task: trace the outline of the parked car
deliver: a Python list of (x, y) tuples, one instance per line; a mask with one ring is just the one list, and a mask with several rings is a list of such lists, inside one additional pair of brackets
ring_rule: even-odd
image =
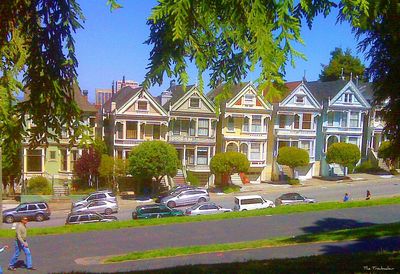
[(167, 191), (161, 192), (157, 197), (155, 200), (156, 203), (160, 203), (162, 199), (168, 196), (173, 196), (180, 192), (184, 190), (190, 189), (194, 189), (195, 187), (188, 185), (178, 185)]
[(32, 202), (28, 203), (22, 203), (15, 208), (9, 209), (3, 211), (3, 222), (12, 223), (16, 221), (20, 221), (22, 217), (26, 217), (31, 220), (34, 220), (40, 222), (50, 218), (51, 213), (48, 204), (45, 202)]
[(167, 205), (168, 207), (173, 208), (177, 206), (185, 205), (189, 205), (199, 203), (206, 202), (210, 200), (209, 194), (207, 190), (199, 188), (194, 188), (196, 189), (186, 189), (179, 192), (174, 195), (167, 196), (162, 199), (161, 200), (161, 204)]
[(214, 214), (227, 212), (231, 212), (232, 210), (233, 209), (224, 208), (221, 206), (214, 204), (216, 203), (210, 202), (205, 202), (207, 203), (202, 203), (196, 204), (191, 207), (186, 209), (185, 214), (188, 215), (199, 215)]
[(89, 211), (96, 212), (96, 213), (109, 215), (113, 213), (117, 213), (119, 208), (117, 203), (111, 202), (104, 200), (106, 201), (93, 201), (89, 203), (86, 205), (81, 205), (73, 208), (72, 211), (75, 212)]
[(66, 221), (66, 224), (75, 224), (90, 223), (103, 222), (107, 222), (118, 221), (117, 217), (113, 216), (105, 215), (101, 215), (95, 212), (89, 211), (85, 211), (81, 212), (76, 212), (68, 214)]
[(135, 210), (132, 213), (132, 218), (135, 219), (140, 219), (157, 218), (175, 216), (182, 216), (184, 215), (183, 211), (175, 209), (172, 209), (164, 205), (158, 204), (153, 204), (149, 205), (137, 206)]
[(81, 200), (78, 201), (72, 204), (72, 207), (76, 207), (78, 206), (85, 205), (92, 201), (107, 201), (117, 203), (117, 199), (114, 193), (111, 192), (113, 191), (105, 190), (103, 191), (97, 191), (93, 193), (90, 194)]
[(280, 197), (275, 200), (275, 204), (278, 205), (286, 205), (304, 203), (314, 203), (317, 201), (313, 198), (309, 198), (302, 195), (298, 193), (287, 193), (280, 196)]
[(234, 197), (235, 204), (234, 206), (234, 210), (237, 211), (242, 211), (258, 209), (266, 208), (271, 207), (275, 207), (275, 205), (273, 201), (267, 200), (262, 197), (263, 196), (257, 195), (249, 195), (245, 196), (238, 196)]

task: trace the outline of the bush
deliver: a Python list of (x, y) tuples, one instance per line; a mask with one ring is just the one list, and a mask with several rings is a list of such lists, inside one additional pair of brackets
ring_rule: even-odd
[(198, 177), (191, 171), (187, 171), (187, 179), (186, 177), (187, 182), (190, 182), (190, 185), (197, 187), (200, 186), (200, 181)]
[(334, 163), (341, 165), (348, 168), (350, 172), (351, 171), (352, 171), (361, 157), (361, 154), (359, 149), (357, 145), (346, 143), (334, 143), (328, 148), (326, 156), (326, 159), (329, 164)]
[(377, 173), (385, 171), (377, 165), (372, 163), (373, 162), (369, 161), (370, 160), (366, 161), (357, 166), (354, 171), (356, 173), (373, 173), (371, 174)]
[(70, 193), (72, 195), (84, 195), (92, 193), (96, 191), (96, 189), (94, 188), (86, 188), (88, 189), (83, 189), (71, 190)]
[(294, 170), (296, 167), (307, 166), (309, 163), (309, 155), (307, 151), (306, 150), (295, 147), (283, 147), (279, 149), (279, 151), (277, 159), (278, 164), (283, 165), (289, 166), (292, 170), (294, 175)]
[(300, 185), (300, 180), (298, 179), (289, 179), (288, 182), (290, 185)]
[(394, 145), (389, 141), (385, 141), (381, 143), (381, 144), (378, 151), (378, 157), (384, 159), (385, 162), (387, 166), (391, 169), (393, 169), (394, 164), (396, 160), (399, 156), (398, 151)]
[(38, 176), (36, 177), (32, 177), (32, 178), (28, 180), (28, 186), (27, 188), (28, 194), (49, 195), (53, 194), (52, 193), (52, 190), (47, 179), (48, 178), (46, 178), (42, 176)]
[(223, 193), (227, 194), (232, 193), (239, 192), (241, 188), (240, 186), (234, 185), (229, 185), (222, 188)]
[(391, 169), (390, 172), (392, 175), (399, 175), (399, 172), (395, 169)]
[(223, 153), (218, 153), (211, 159), (210, 164), (210, 169), (212, 173), (217, 176), (215, 177), (222, 176), (222, 183), (225, 184), (227, 183), (230, 175), (236, 173), (247, 172), (250, 166), (250, 163), (245, 155), (241, 153), (237, 152), (227, 152)]

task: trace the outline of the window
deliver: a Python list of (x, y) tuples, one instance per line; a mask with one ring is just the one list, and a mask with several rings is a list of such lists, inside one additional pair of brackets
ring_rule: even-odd
[(27, 171), (30, 172), (42, 172), (42, 151), (41, 149), (37, 149), (35, 150), (27, 150)]
[(279, 128), (285, 128), (286, 122), (286, 115), (279, 115)]
[(37, 210), (37, 209), (36, 205), (28, 205), (28, 210)]
[(307, 114), (305, 113), (304, 115), (303, 113), (302, 129), (311, 129), (312, 125), (312, 115), (307, 113)]
[(249, 119), (248, 117), (244, 117), (243, 130), (245, 132), (249, 132)]
[(253, 115), (252, 118), (252, 132), (261, 132), (262, 126), (261, 128), (261, 123), (262, 117), (258, 115)]
[(195, 120), (191, 120), (190, 122), (189, 135), (191, 136), (195, 136), (196, 132), (196, 122)]
[(188, 164), (193, 165), (195, 161), (194, 159), (195, 159), (194, 155), (194, 151), (193, 149), (189, 149), (186, 151), (186, 155)]
[(328, 126), (333, 126), (334, 116), (334, 112), (328, 112), (327, 119), (328, 117)]
[(17, 212), (27, 211), (27, 205), (23, 205), (19, 207), (17, 211), (19, 211)]
[(78, 220), (78, 216), (73, 216), (69, 218), (69, 222), (71, 223), (72, 222), (76, 222)]
[(341, 127), (347, 127), (348, 113), (346, 112), (342, 112), (341, 117)]
[(117, 139), (121, 139), (125, 138), (123, 136), (123, 124), (119, 122), (116, 125), (116, 126)]
[(38, 207), (41, 209), (46, 209), (46, 205), (44, 204), (38, 204)]
[(240, 145), (240, 152), (245, 155), (247, 156), (248, 152), (248, 145), (245, 143), (244, 143)]
[(130, 121), (126, 122), (126, 139), (138, 139), (137, 128), (137, 122), (128, 122)]
[(345, 93), (344, 96), (344, 102), (347, 103), (352, 103), (352, 98), (353, 98), (352, 94), (348, 93)]
[(258, 143), (251, 143), (250, 146), (250, 159), (254, 160), (258, 160), (261, 159), (260, 154), (261, 150), (260, 148), (260, 144)]
[(56, 151), (50, 151), (50, 160), (56, 160)]
[(209, 120), (205, 119), (199, 119), (198, 122), (198, 135), (201, 136), (208, 136), (209, 134)]
[(61, 149), (60, 152), (61, 157), (60, 166), (60, 170), (63, 171), (67, 171), (68, 169), (68, 157), (67, 150), (65, 149)]
[(106, 198), (106, 195), (102, 193), (97, 195), (97, 199), (102, 199)]
[(230, 116), (229, 115), (228, 120), (227, 127), (228, 131), (234, 131), (234, 118)]
[(205, 148), (197, 148), (197, 164), (200, 165), (207, 165), (208, 163), (208, 149), (207, 147)]
[(310, 157), (311, 155), (311, 142), (309, 141), (300, 141), (299, 144), (299, 148), (306, 150), (308, 153)]
[(304, 96), (300, 95), (297, 95), (295, 101), (296, 103), (300, 104), (304, 104)]
[(180, 120), (181, 128), (181, 133), (186, 133), (186, 136), (189, 132), (189, 125), (190, 121), (188, 120)]
[(87, 215), (82, 215), (80, 216), (80, 220), (81, 222), (85, 221), (89, 221), (89, 216)]
[(359, 126), (358, 122), (359, 124), (359, 113), (357, 112), (350, 112), (350, 127), (357, 127)]
[(200, 108), (200, 98), (190, 98), (189, 105), (190, 108)]
[(180, 120), (173, 120), (173, 134), (176, 135), (180, 135)]
[(300, 120), (300, 116), (298, 115), (294, 115), (294, 127), (295, 129), (299, 129)]
[(148, 102), (146, 101), (138, 101), (137, 109), (140, 111), (147, 111), (148, 109)]
[(70, 153), (70, 168), (71, 170), (75, 170), (75, 165), (78, 159), (78, 151), (76, 150), (72, 150)]
[(94, 220), (98, 221), (101, 220), (101, 217), (97, 215), (93, 214), (90, 215), (90, 220)]
[(358, 138), (356, 137), (349, 137), (348, 139), (348, 143), (356, 145), (358, 145)]
[(160, 138), (160, 125), (153, 125), (153, 139), (159, 140)]
[(90, 117), (89, 119), (89, 123), (90, 127), (95, 127), (96, 118), (94, 117)]
[(278, 148), (290, 146), (290, 142), (288, 141), (279, 141), (278, 144)]
[(245, 94), (244, 97), (244, 105), (247, 106), (254, 106), (255, 102), (255, 95), (253, 94)]

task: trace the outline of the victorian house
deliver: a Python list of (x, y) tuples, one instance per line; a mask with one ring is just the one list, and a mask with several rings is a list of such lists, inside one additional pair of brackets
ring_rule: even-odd
[(175, 81), (171, 81), (170, 87), (159, 96), (158, 99), (168, 113), (169, 120), (168, 137), (168, 142), (176, 147), (180, 159), (182, 163), (182, 171), (187, 178), (187, 172), (192, 172), (199, 179), (201, 184), (205, 185), (211, 181), (209, 163), (215, 152), (216, 124), (217, 120), (213, 103), (194, 85), (187, 86), (185, 91), (181, 85), (175, 85)]
[(133, 88), (127, 85), (113, 95), (102, 107), (103, 125), (103, 130), (106, 142), (111, 149), (111, 154), (115, 157), (127, 159), (133, 147), (147, 140), (167, 140), (168, 126), (168, 117), (167, 113), (151, 94), (147, 90), (142, 87)]
[(246, 155), (250, 162), (250, 170), (246, 174), (252, 183), (258, 183), (264, 180), (269, 180), (271, 175), (271, 161), (267, 161), (268, 147), (268, 142), (269, 138), (268, 133), (269, 126), (272, 114), (272, 105), (264, 101), (253, 84), (249, 82), (228, 87), (224, 86), (220, 86), (209, 93), (208, 97), (215, 102), (219, 101), (218, 96), (223, 93), (227, 93), (229, 98), (225, 101), (221, 107), (221, 111), (223, 115), (222, 124), (222, 132), (216, 133), (221, 135), (223, 151), (233, 151), (240, 152)]

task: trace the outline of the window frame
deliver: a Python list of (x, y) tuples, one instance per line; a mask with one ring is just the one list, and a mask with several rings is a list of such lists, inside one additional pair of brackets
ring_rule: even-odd
[[(189, 108), (193, 108), (197, 109), (201, 108), (201, 104), (200, 100), (201, 101), (199, 97), (191, 97), (189, 100)], [(197, 106), (195, 105), (196, 106), (191, 105), (193, 104), (191, 103), (195, 101), (191, 101), (193, 100), (197, 100), (198, 104)]]
[[(149, 102), (146, 100), (145, 100), (141, 99), (143, 100), (138, 100), (137, 103), (137, 111), (142, 112), (150, 111), (149, 110)], [(146, 103), (146, 109), (143, 109), (139, 107), (140, 105), (140, 103)]]

